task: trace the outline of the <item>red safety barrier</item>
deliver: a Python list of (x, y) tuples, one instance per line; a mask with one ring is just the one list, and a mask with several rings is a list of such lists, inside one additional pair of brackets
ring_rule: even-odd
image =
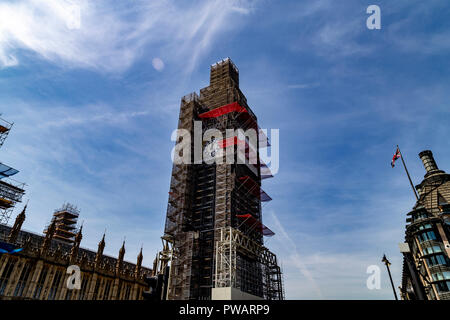
[(233, 102), (233, 103), (219, 107), (199, 115), (199, 118), (215, 118), (231, 112), (247, 113), (247, 111), (244, 107), (240, 106), (238, 102)]
[(237, 145), (247, 145), (246, 142), (240, 139), (239, 139), (235, 136), (233, 137), (232, 137), (221, 140), (218, 141), (218, 146), (221, 148), (227, 148), (228, 146)]
[(263, 224), (257, 219), (255, 218), (250, 214), (245, 214), (243, 215), (236, 215), (236, 217), (240, 218), (247, 225), (254, 228), (265, 236), (272, 236), (276, 234), (269, 228)]

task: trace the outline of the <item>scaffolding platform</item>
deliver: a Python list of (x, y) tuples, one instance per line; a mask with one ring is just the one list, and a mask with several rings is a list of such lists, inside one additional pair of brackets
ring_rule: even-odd
[[(10, 218), (16, 203), (21, 202), (23, 196), (25, 192), (25, 184), (17, 181), (11, 178), (12, 176), (16, 175), (19, 171), (7, 165), (0, 163), (0, 224), (7, 224)], [(14, 124), (0, 118), (0, 147), (2, 146), (10, 131), (13, 125)]]
[(8, 135), (13, 125), (13, 123), (11, 123), (1, 118), (0, 119), (0, 147), (2, 146)]
[(25, 184), (14, 180), (9, 178), (2, 177), (0, 180), (0, 223), (7, 224), (10, 218), (12, 212), (16, 204), (22, 201), (22, 198), (25, 192), (24, 188)]
[[(282, 277), (281, 270), (277, 263), (276, 255), (268, 249), (236, 229), (229, 227), (219, 229), (220, 238), (215, 242), (216, 252), (216, 261), (214, 279), (214, 288), (235, 288), (252, 295), (260, 297), (267, 300), (284, 300), (284, 296), (282, 286)], [(242, 263), (242, 261), (247, 261), (247, 263)], [(248, 267), (251, 263), (251, 268)]]
[(7, 178), (12, 176), (18, 173), (19, 171), (13, 168), (2, 163), (0, 163), (0, 179)]
[[(53, 217), (52, 221), (55, 221), (55, 228), (54, 237), (58, 239), (67, 243), (73, 243), (75, 237), (78, 230), (76, 226), (80, 211), (77, 207), (69, 203), (65, 203), (61, 208), (54, 211)], [(47, 226), (43, 233), (47, 233), (47, 231), (49, 226)]]

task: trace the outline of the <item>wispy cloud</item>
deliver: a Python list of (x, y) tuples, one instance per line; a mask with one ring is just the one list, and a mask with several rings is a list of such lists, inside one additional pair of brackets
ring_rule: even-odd
[(109, 125), (115, 125), (120, 126), (133, 118), (138, 117), (146, 116), (150, 114), (150, 111), (138, 111), (116, 112), (111, 112), (91, 113), (88, 107), (87, 112), (83, 115), (76, 114), (72, 111), (70, 112), (66, 109), (66, 115), (59, 118), (54, 118), (51, 120), (45, 120), (37, 126), (41, 128), (50, 128), (72, 126), (76, 125), (79, 126), (89, 126), (96, 122), (102, 125), (108, 124)]
[[(204, 1), (188, 7), (181, 7), (171, 0), (135, 1), (132, 7), (122, 3), (106, 1), (101, 3), (84, 0), (21, 0), (0, 4), (0, 67), (17, 66), (20, 62), (20, 50), (28, 50), (47, 60), (71, 67), (81, 67), (110, 72), (121, 72), (131, 66), (141, 55), (144, 47), (158, 44), (165, 54), (164, 60), (184, 58), (188, 61), (191, 71), (198, 59), (214, 42), (221, 31), (230, 29), (232, 25), (227, 19), (232, 15), (249, 14), (252, 8), (249, 2), (229, 0), (225, 1)], [(71, 28), (71, 21), (74, 17), (74, 7), (80, 11), (80, 28)]]
[(297, 247), (295, 243), (285, 230), (278, 219), (274, 212), (271, 212), (271, 216), (274, 222), (274, 228), (278, 233), (278, 237), (282, 237), (277, 241), (283, 241), (288, 247), (284, 249), (289, 251), (288, 258), (288, 263), (294, 265), (306, 279), (307, 279), (319, 298), (323, 298), (322, 292), (314, 279), (312, 275), (306, 266), (303, 258), (299, 253)]
[[(277, 233), (266, 243), (283, 263), (287, 298), (363, 299), (372, 298), (393, 298), (387, 274), (382, 273), (382, 290), (369, 291), (366, 287), (366, 266), (379, 263), (384, 252), (391, 259), (394, 281), (398, 286), (401, 275), (401, 257), (397, 245), (404, 236), (405, 213), (413, 206), (414, 198), (404, 173), (388, 165), (396, 144), (400, 144), (415, 184), (423, 177), (424, 171), (416, 155), (421, 150), (432, 149), (441, 168), (448, 171), (450, 160), (448, 136), (449, 84), (446, 34), (448, 5), (441, 1), (382, 2), (382, 30), (371, 32), (365, 27), (366, 7), (361, 1), (351, 0), (342, 4), (335, 1), (288, 1), (284, 2), (258, 1), (199, 1), (189, 2), (165, 0), (123, 2), (119, 1), (57, 1), (19, 0), (0, 2), (0, 21), (0, 108), (6, 118), (16, 123), (1, 152), (2, 161), (21, 170), (17, 178), (26, 182), (31, 208), (24, 227), (40, 232), (55, 208), (67, 200), (80, 206), (85, 225), (83, 245), (94, 249), (106, 226), (109, 254), (116, 254), (123, 236), (127, 238), (127, 256), (133, 261), (143, 241), (145, 263), (150, 266), (163, 228), (171, 172), (170, 152), (173, 146), (170, 134), (177, 124), (180, 96), (207, 85), (209, 64), (229, 55), (241, 70), (241, 88), (262, 127), (280, 128), (280, 169), (276, 177), (264, 181), (264, 190), (274, 198), (263, 210), (264, 222)], [(81, 29), (67, 28), (65, 9), (72, 2), (81, 6)]]
[(304, 83), (302, 84), (294, 84), (288, 85), (288, 88), (291, 89), (308, 89), (317, 87), (321, 84), (317, 83)]

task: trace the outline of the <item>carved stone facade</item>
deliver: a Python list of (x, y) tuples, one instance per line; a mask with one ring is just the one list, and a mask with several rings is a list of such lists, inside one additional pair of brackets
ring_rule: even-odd
[[(0, 299), (68, 300), (141, 300), (143, 291), (148, 289), (144, 277), (151, 274), (151, 270), (142, 266), (142, 249), (137, 258), (137, 263), (135, 264), (124, 261), (125, 247), (125, 241), (120, 249), (118, 258), (109, 257), (103, 254), (105, 243), (105, 236), (100, 240), (97, 252), (80, 247), (82, 236), (82, 227), (78, 230), (73, 244), (54, 239), (55, 221), (50, 224), (44, 236), (21, 230), (22, 225), (25, 218), (26, 206), (17, 217), (13, 227), (0, 224), (0, 242), (5, 246), (23, 249), (15, 253), (5, 253), (0, 255)], [(67, 268), (72, 265), (79, 266), (81, 277), (80, 281), (81, 289), (69, 289)]]

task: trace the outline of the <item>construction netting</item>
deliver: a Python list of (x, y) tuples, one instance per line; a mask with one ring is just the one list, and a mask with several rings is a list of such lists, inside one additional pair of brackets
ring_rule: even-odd
[(8, 166), (1, 163), (0, 164), (0, 179), (4, 178), (9, 177), (18, 173), (19, 171), (13, 168)]
[(266, 226), (259, 220), (255, 218), (250, 214), (246, 214), (242, 215), (237, 215), (235, 216), (241, 219), (242, 221), (252, 229), (254, 228), (256, 230), (260, 232), (265, 236), (272, 236), (276, 234), (271, 230), (271, 229)]
[(269, 167), (260, 159), (260, 167), (261, 179), (263, 179), (272, 178), (273, 176)]
[(239, 179), (244, 187), (252, 194), (257, 197), (263, 202), (271, 201), (273, 199), (263, 190), (262, 190), (260, 186), (252, 179), (248, 176), (241, 176), (243, 177), (239, 177)]

